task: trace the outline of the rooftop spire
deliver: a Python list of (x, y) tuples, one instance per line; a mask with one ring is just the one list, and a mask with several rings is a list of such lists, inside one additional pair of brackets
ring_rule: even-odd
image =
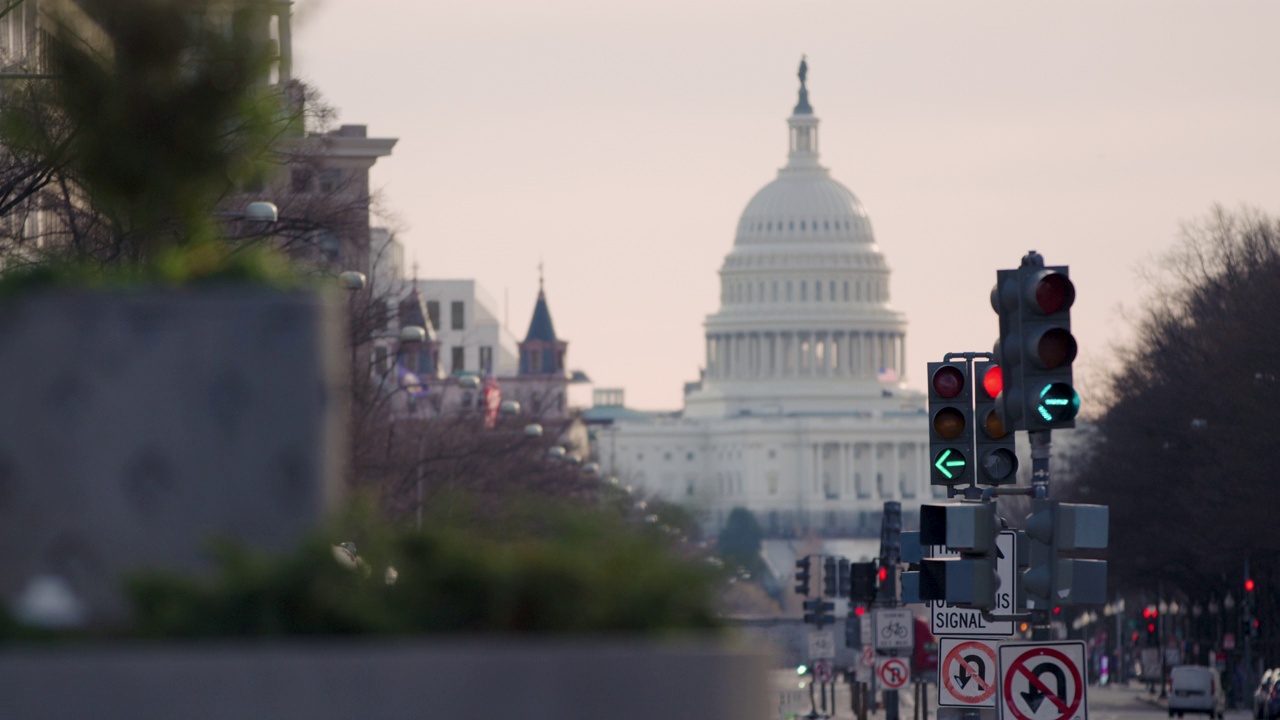
[(802, 55), (802, 59), (797, 73), (800, 81), (799, 96), (798, 102), (793, 110), (793, 114), (798, 115), (809, 115), (813, 113), (813, 109), (809, 103), (806, 82), (808, 70), (806, 55)]

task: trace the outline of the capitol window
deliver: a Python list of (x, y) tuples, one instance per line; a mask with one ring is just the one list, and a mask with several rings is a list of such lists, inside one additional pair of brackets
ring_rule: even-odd
[(833, 302), (836, 298), (836, 285), (833, 279), (829, 284), (829, 299)]
[(806, 228), (806, 222), (802, 219), (800, 226), (801, 231), (804, 231)]
[(791, 302), (793, 298), (793, 286), (792, 281), (786, 281), (786, 298), (787, 302)]
[(807, 281), (802, 281), (801, 284), (800, 300), (803, 302), (807, 302)]
[(847, 280), (843, 282), (843, 298), (845, 302), (849, 301), (850, 297), (850, 292), (849, 283)]
[(821, 281), (815, 281), (815, 301), (822, 301), (822, 285)]

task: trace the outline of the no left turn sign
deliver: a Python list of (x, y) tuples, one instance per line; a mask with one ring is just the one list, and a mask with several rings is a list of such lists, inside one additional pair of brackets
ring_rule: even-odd
[(884, 688), (890, 690), (896, 690), (905, 686), (910, 676), (909, 668), (903, 659), (895, 657), (882, 659), (877, 668), (877, 675)]
[(1030, 644), (1004, 644), (999, 649), (1001, 687), (1000, 698), (1000, 713), (1003, 720), (1087, 720), (1086, 686), (1083, 680), (1085, 649), (1083, 641)]
[(939, 671), (939, 706), (962, 707), (995, 707), (998, 674), (997, 641), (993, 639), (989, 640), (943, 637), (940, 641), (939, 649), (942, 660), (938, 667)]

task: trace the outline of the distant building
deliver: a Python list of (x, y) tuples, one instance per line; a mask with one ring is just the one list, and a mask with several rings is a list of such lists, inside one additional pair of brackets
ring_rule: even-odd
[(634, 413), (610, 403), (619, 396), (600, 396), (585, 419), (600, 426), (594, 451), (605, 469), (631, 485), (702, 512), (705, 530), (717, 532), (735, 506), (750, 509), (771, 536), (871, 537), (878, 534), (885, 500), (901, 501), (906, 522), (913, 523), (920, 503), (946, 494), (929, 484), (926, 398), (902, 384), (908, 367), (904, 356), (906, 317), (890, 303), (890, 270), (859, 200), (818, 162), (818, 125), (802, 75), (799, 99), (788, 122), (789, 150), (787, 165), (749, 201), (739, 221), (734, 245), (720, 270), (721, 308), (706, 318), (706, 367), (696, 382), (686, 384), (684, 409), (674, 413)]
[[(524, 340), (518, 341), (500, 321), (496, 304), (474, 279), (428, 279), (410, 281), (410, 293), (401, 300), (395, 326), (386, 333), (388, 350), (378, 354), (375, 364), (383, 378), (391, 378), (394, 363), (419, 376), (428, 389), (406, 411), (430, 414), (457, 409), (459, 404), (478, 404), (479, 394), (460, 392), (460, 378), (468, 376), (493, 377), (504, 399), (519, 402), (523, 411), (537, 418), (566, 419), (590, 406), (591, 381), (583, 371), (566, 369), (568, 342), (557, 335), (546, 294), (541, 286)], [(423, 327), (427, 334), (427, 343), (404, 344), (399, 341), (399, 330), (408, 324)]]
[(474, 373), (483, 375), (514, 376), (518, 369), (518, 341), (502, 323), (499, 305), (472, 279), (425, 279), (416, 281), (416, 287), (425, 300), (428, 316), (439, 337), (442, 350), (442, 368), (447, 374)]

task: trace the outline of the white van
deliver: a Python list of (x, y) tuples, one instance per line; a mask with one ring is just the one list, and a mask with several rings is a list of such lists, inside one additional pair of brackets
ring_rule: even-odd
[(1185, 665), (1172, 668), (1170, 676), (1170, 688), (1168, 698), (1168, 717), (1182, 717), (1184, 712), (1207, 713), (1211, 719), (1222, 720), (1225, 710), (1225, 695), (1217, 672), (1209, 667)]

